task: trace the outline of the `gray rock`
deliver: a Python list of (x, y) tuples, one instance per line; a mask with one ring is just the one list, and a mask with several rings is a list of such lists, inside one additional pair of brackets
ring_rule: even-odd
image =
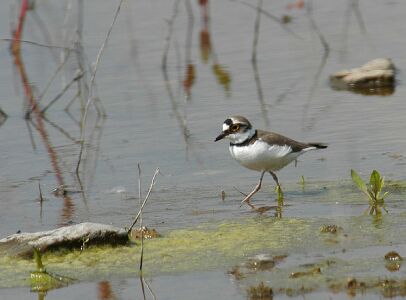
[(80, 249), (84, 243), (87, 245), (109, 245), (114, 246), (128, 243), (128, 236), (126, 230), (109, 225), (93, 223), (81, 223), (75, 225), (63, 227), (47, 231), (31, 233), (20, 233), (14, 234), (0, 240), (0, 254), (23, 257), (29, 258), (33, 256), (33, 247), (38, 248), (42, 252), (63, 249)]
[[(395, 67), (391, 60), (387, 58), (379, 58), (370, 61), (362, 66), (361, 67), (348, 70), (344, 70), (333, 74), (330, 77), (330, 81), (333, 88), (341, 90), (341, 89), (356, 90), (369, 89), (373, 92), (375, 91), (379, 94), (379, 88), (391, 88), (393, 89), (395, 81)], [(370, 92), (364, 92), (368, 94)]]

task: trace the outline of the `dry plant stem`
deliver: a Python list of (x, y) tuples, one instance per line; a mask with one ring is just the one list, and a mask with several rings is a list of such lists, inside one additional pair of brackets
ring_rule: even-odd
[[(139, 163), (137, 164), (138, 172), (138, 190), (139, 204), (141, 207), (141, 195), (142, 197), (141, 192), (141, 168)], [(142, 213), (141, 215), (141, 223), (142, 221)]]
[[(84, 73), (85, 69), (86, 61), (85, 52), (82, 44), (83, 34), (83, 22), (84, 0), (78, 0), (77, 11), (76, 10), (77, 19), (76, 38), (74, 44), (76, 50), (76, 58), (79, 70)], [(77, 98), (79, 101), (81, 112), (83, 113), (85, 105), (84, 101), (88, 98), (89, 88), (87, 78), (83, 77), (77, 84), (78, 88), (78, 96)], [(88, 70), (92, 70), (91, 65)]]
[[(324, 51), (319, 65), (316, 73), (313, 78), (314, 78), (313, 82), (310, 89), (305, 105), (304, 105), (302, 121), (303, 125), (307, 116), (308, 110), (310, 106), (314, 96), (318, 83), (319, 79), (327, 61), (330, 52), (330, 48), (314, 19), (312, 14), (313, 10), (312, 3), (310, 0), (307, 4), (307, 10), (306, 10), (310, 23), (311, 27), (314, 31), (318, 37), (322, 46)], [(315, 121), (313, 120), (305, 127), (311, 128)]]
[(116, 11), (111, 25), (108, 31), (105, 39), (100, 49), (96, 58), (95, 65), (93, 69), (90, 81), (89, 89), (89, 93), (88, 97), (83, 116), (81, 122), (81, 126), (80, 131), (81, 129), (80, 141), (81, 145), (80, 146), (80, 150), (77, 164), (76, 169), (76, 173), (79, 177), (79, 169), (82, 157), (85, 140), (84, 142), (85, 136), (85, 128), (87, 117), (89, 107), (92, 102), (93, 98), (93, 89), (95, 78), (97, 72), (101, 57), (103, 53), (108, 40), (112, 30), (117, 18), (120, 11), (123, 0), (120, 0), (119, 4)]
[[(39, 31), (42, 35), (42, 39), (45, 43), (49, 45), (53, 44), (51, 34), (46, 25), (38, 14), (36, 9), (31, 9), (31, 13), (30, 15), (32, 22), (32, 26), (33, 26), (35, 22), (37, 27), (38, 27)], [(48, 47), (48, 49), (55, 62), (58, 62), (58, 54), (52, 50), (56, 50), (55, 49)]]
[(173, 24), (177, 15), (178, 11), (178, 7), (180, 0), (176, 0), (174, 4), (173, 11), (173, 13), (171, 19), (166, 22), (168, 22), (169, 30), (168, 35), (166, 38), (166, 43), (163, 54), (162, 59), (162, 66), (161, 64), (162, 69), (166, 70), (167, 64), (167, 58), (169, 50), (170, 44), (172, 38), (173, 30)]
[(354, 13), (358, 22), (358, 24), (362, 33), (365, 35), (367, 35), (367, 29), (361, 13), (359, 6), (359, 0), (352, 0), (351, 6), (353, 7)]
[(70, 51), (67, 51), (67, 53), (64, 59), (59, 65), (50, 79), (40, 95), (38, 97), (38, 103), (41, 101), (51, 85), (53, 81), (65, 65), (70, 55)]
[(23, 85), (25, 97), (28, 103), (35, 114), (36, 124), (32, 123), (37, 128), (46, 148), (48, 153), (50, 157), (51, 163), (54, 169), (57, 180), (59, 185), (63, 185), (63, 180), (62, 173), (59, 167), (57, 155), (51, 144), (47, 133), (45, 129), (44, 122), (41, 115), (39, 108), (32, 89), (30, 83), (30, 81), (26, 72), (24, 63), (23, 62), (21, 54), (21, 45), (19, 42), (22, 36), (22, 32), (27, 11), (29, 2), (26, 0), (21, 1), (21, 9), (19, 18), (19, 22), (17, 28), (14, 32), (14, 39), (11, 45), (11, 48), (14, 59), (14, 64), (15, 64), (21, 78), (21, 81)]
[(40, 197), (40, 202), (42, 206), (43, 198), (42, 190), (41, 187), (40, 182), (39, 180), (38, 185)]
[(27, 40), (16, 39), (10, 38), (2, 38), (1, 41), (12, 41), (29, 44), (41, 47), (50, 48), (60, 49), (68, 51), (73, 51), (76, 50), (68, 47), (66, 47), (53, 45), (49, 45), (36, 42)]
[(148, 280), (143, 279), (144, 282), (153, 298), (155, 300), (157, 299), (155, 294), (150, 286), (147, 281)]
[(194, 19), (193, 10), (191, 5), (190, 0), (185, 0), (185, 5), (188, 17), (188, 25), (186, 39), (185, 49), (186, 55), (185, 53), (186, 59), (186, 64), (190, 63), (191, 61), (191, 49), (192, 37), (194, 25)]
[(260, 21), (261, 13), (260, 13), (262, 6), (263, 0), (258, 0), (257, 12), (256, 21), (255, 19), (254, 34), (253, 45), (251, 61), (256, 63), (257, 48), (259, 36)]
[(260, 21), (261, 15), (260, 11), (262, 7), (263, 0), (258, 0), (257, 14), (254, 29), (254, 34), (252, 54), (251, 60), (253, 68), (254, 73), (254, 77), (257, 89), (258, 99), (260, 103), (261, 111), (264, 122), (266, 127), (269, 128), (270, 122), (268, 116), (268, 111), (267, 106), (265, 102), (258, 68), (257, 63), (257, 48), (259, 37)]
[(141, 232), (141, 249), (140, 258), (139, 271), (142, 272), (143, 262), (144, 246), (144, 231), (142, 230), (142, 226), (140, 226)]
[[(185, 5), (188, 17), (187, 29), (185, 47), (185, 67), (186, 65), (185, 71), (191, 64), (192, 66), (191, 52), (192, 46), (191, 48), (192, 42), (194, 23), (194, 19), (193, 10), (191, 5), (190, 0), (185, 0)], [(184, 84), (185, 96), (185, 100), (187, 101), (191, 100), (191, 90), (192, 86), (191, 86), (187, 88), (186, 89)], [(185, 111), (184, 115), (186, 115), (186, 105), (185, 107)], [(187, 77), (185, 73), (185, 81)], [(186, 120), (185, 116), (183, 119)]]
[(248, 195), (244, 193), (234, 186), (232, 187), (238, 192), (246, 197)]
[(83, 77), (83, 73), (81, 72), (78, 74), (67, 84), (66, 85), (54, 98), (54, 99), (49, 102), (49, 104), (44, 107), (41, 111), (42, 114), (44, 114), (56, 101), (60, 99), (71, 86), (72, 84), (78, 80)]
[(307, 12), (310, 22), (312, 28), (315, 32), (320, 40), (321, 43), (324, 49), (325, 54), (326, 53), (329, 53), (330, 49), (329, 44), (328, 44), (320, 30), (315, 21), (312, 14), (313, 10), (312, 1), (311, 1), (306, 5), (307, 9)]
[(301, 82), (301, 78), (302, 78), (305, 76), (301, 76), (300, 78), (296, 79), (296, 81), (294, 83), (290, 84), (288, 88), (279, 95), (277, 96), (275, 101), (274, 104), (279, 104), (285, 100), (288, 95), (295, 89), (298, 84), (299, 83)]
[(171, 87), (170, 80), (168, 73), (167, 66), (167, 58), (173, 33), (173, 25), (177, 15), (178, 10), (179, 0), (177, 0), (174, 4), (173, 10), (173, 14), (171, 18), (168, 22), (168, 34), (166, 38), (166, 43), (163, 54), (161, 67), (162, 69), (165, 84), (171, 104), (171, 108), (178, 122), (178, 124), (183, 134), (184, 139), (187, 146), (188, 146), (189, 141), (188, 141), (190, 134), (186, 123), (186, 119), (183, 117), (179, 111), (177, 103), (176, 103), (174, 94)]
[(147, 96), (152, 103), (157, 103), (158, 99), (156, 98), (155, 93), (151, 85), (151, 83), (146, 74), (145, 69), (143, 65), (144, 61), (140, 57), (138, 47), (138, 42), (134, 34), (134, 28), (133, 22), (136, 18), (134, 14), (135, 10), (133, 5), (138, 5), (131, 1), (127, 1), (126, 20), (127, 29), (126, 32), (128, 34), (127, 38), (129, 42), (129, 49), (131, 58), (131, 62), (133, 62), (136, 71), (136, 75), (141, 84), (144, 88), (146, 92)]
[(139, 276), (141, 284), (141, 288), (143, 296), (143, 299), (146, 300), (145, 290), (144, 285), (143, 277), (141, 273), (140, 272), (140, 276)]
[(39, 180), (38, 185), (40, 197), (40, 218), (42, 221), (43, 209), (43, 197), (41, 187), (40, 182)]
[(32, 147), (33, 150), (36, 150), (37, 149), (34, 138), (33, 139), (33, 134), (30, 124), (33, 121), (30, 119), (26, 120), (25, 120), (27, 128), (29, 135), (30, 140)]
[[(79, 98), (81, 93), (79, 89), (78, 90), (75, 95), (68, 103), (64, 109), (67, 112), (69, 112), (70, 107), (73, 103), (75, 100)], [(80, 126), (80, 124), (76, 119), (75, 122), (76, 123)], [(80, 83), (78, 83), (79, 88), (80, 87)]]
[(150, 186), (146, 196), (141, 206), (139, 211), (132, 224), (128, 230), (128, 233), (130, 233), (134, 225), (135, 225), (139, 218), (146, 203), (149, 197), (153, 187), (155, 184), (155, 179), (156, 177), (160, 172), (159, 168), (157, 168), (152, 178)]
[(60, 132), (66, 137), (72, 141), (72, 142), (77, 143), (78, 143), (78, 140), (70, 135), (68, 132), (54, 122), (48, 119), (47, 117), (43, 116), (42, 117), (44, 120), (45, 121)]
[[(142, 228), (143, 224), (142, 210), (141, 209), (140, 220), (141, 239), (141, 247), (140, 260), (139, 269), (141, 273), (142, 271), (143, 262), (144, 244), (144, 233)], [(138, 180), (139, 198), (139, 204), (141, 207), (141, 168), (139, 163), (137, 164), (138, 170), (138, 175), (139, 179)]]
[(7, 118), (8, 116), (0, 107), (0, 114), (3, 118)]
[[(277, 22), (278, 24), (282, 26), (283, 29), (297, 38), (298, 38), (302, 40), (304, 39), (302, 37), (298, 35), (290, 29), (282, 22), (281, 18), (280, 18), (261, 8), (260, 11), (263, 14), (270, 19)], [(256, 8), (258, 7), (253, 4), (252, 3), (241, 0), (229, 0), (232, 2), (237, 2), (242, 4), (253, 9), (258, 9)]]

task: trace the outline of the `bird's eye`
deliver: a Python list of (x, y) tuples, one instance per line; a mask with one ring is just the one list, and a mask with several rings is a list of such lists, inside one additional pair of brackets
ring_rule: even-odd
[(230, 128), (232, 132), (235, 132), (239, 130), (240, 129), (240, 125), (238, 124), (233, 124)]

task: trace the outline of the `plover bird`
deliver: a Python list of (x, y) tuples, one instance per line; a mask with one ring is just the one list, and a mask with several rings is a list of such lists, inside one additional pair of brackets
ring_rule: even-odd
[(252, 208), (256, 208), (249, 202), (253, 195), (260, 190), (262, 181), (265, 173), (269, 171), (277, 185), (278, 192), (282, 192), (278, 179), (275, 172), (281, 169), (293, 161), (299, 156), (306, 152), (311, 150), (328, 148), (326, 145), (318, 143), (301, 143), (276, 133), (254, 129), (249, 121), (244, 116), (232, 116), (225, 120), (222, 127), (222, 131), (220, 135), (216, 137), (215, 142), (226, 138), (230, 140), (229, 148), (231, 156), (246, 168), (261, 172), (260, 180), (252, 192), (247, 195), (241, 203), (246, 202)]

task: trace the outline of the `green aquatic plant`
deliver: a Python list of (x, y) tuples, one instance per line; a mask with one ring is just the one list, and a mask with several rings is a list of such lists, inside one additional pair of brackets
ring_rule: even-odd
[(275, 188), (275, 192), (277, 193), (277, 197), (278, 205), (283, 206), (284, 204), (283, 205), (284, 196), (283, 192), (280, 186), (278, 184)]
[(303, 175), (302, 175), (300, 179), (300, 183), (302, 186), (303, 188), (305, 184), (305, 179)]
[(44, 266), (42, 262), (42, 259), (40, 251), (36, 248), (33, 248), (34, 256), (34, 260), (36, 264), (36, 271), (41, 273), (45, 273), (46, 271)]
[(41, 292), (46, 292), (52, 289), (60, 288), (66, 286), (72, 282), (73, 282), (73, 279), (55, 274), (47, 272), (47, 271), (42, 262), (41, 252), (35, 248), (33, 249), (34, 255), (34, 260), (36, 264), (36, 271), (30, 271), (30, 283), (32, 291)]
[(253, 285), (254, 286), (250, 286), (247, 290), (247, 294), (249, 300), (272, 300), (274, 294), (272, 288), (262, 282), (257, 286)]
[(388, 212), (385, 206), (384, 199), (389, 192), (385, 192), (381, 195), (384, 184), (384, 177), (382, 177), (378, 171), (374, 170), (371, 174), (370, 178), (369, 185), (367, 185), (355, 170), (351, 169), (351, 176), (353, 181), (360, 190), (368, 197), (370, 206), (369, 209), (369, 215), (381, 215), (381, 208)]

